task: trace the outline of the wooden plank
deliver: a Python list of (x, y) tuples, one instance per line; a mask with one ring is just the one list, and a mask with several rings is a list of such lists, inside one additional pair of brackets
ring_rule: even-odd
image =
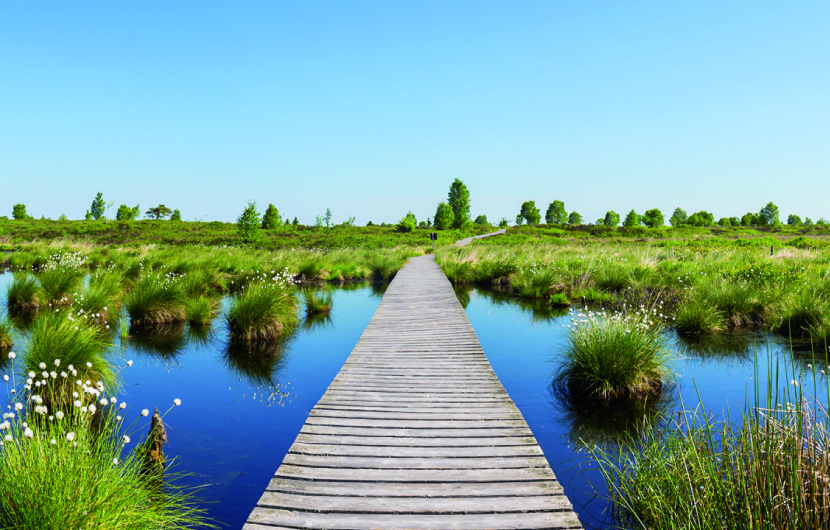
[(455, 294), (431, 256), (410, 260), (390, 284), (376, 312), (348, 359), (310, 415), (244, 526), (247, 530), (317, 528), (353, 530), (366, 528), (459, 529), (508, 528), (581, 528), (572, 507), (522, 416), (496, 377)]

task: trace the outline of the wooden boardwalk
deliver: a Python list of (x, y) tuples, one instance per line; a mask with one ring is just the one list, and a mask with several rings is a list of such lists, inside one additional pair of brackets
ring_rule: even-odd
[(397, 529), (582, 528), (570, 504), (528, 426), (490, 367), (469, 321), (450, 284), (430, 255), (411, 259), (392, 281), (371, 321), (343, 367), (312, 412), (245, 525), (243, 530), (272, 530), (276, 528), (345, 529), (393, 528)]

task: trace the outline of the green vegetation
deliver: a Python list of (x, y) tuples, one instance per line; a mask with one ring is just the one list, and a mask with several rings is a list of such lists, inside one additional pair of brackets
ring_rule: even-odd
[(248, 343), (258, 343), (277, 340), (285, 336), (293, 330), (297, 321), (297, 311), (296, 302), (289, 289), (290, 279), (282, 275), (271, 278), (264, 275), (248, 283), (232, 301), (226, 317), (231, 340), (235, 342)]
[(40, 286), (36, 278), (30, 274), (26, 273), (17, 273), (8, 289), (7, 296), (7, 305), (10, 310), (15, 311), (28, 311), (35, 310), (40, 307)]
[(18, 220), (22, 220), (30, 218), (27, 213), (25, 204), (19, 203), (14, 205), (13, 206), (12, 213), (13, 219)]
[[(824, 528), (830, 523), (830, 491), (827, 487), (827, 477), (830, 472), (830, 454), (827, 450), (830, 437), (824, 423), (827, 413), (826, 405), (806, 402), (801, 390), (804, 379), (792, 380), (783, 391), (773, 374), (766, 383), (769, 390), (767, 400), (748, 407), (736, 424), (727, 417), (718, 421), (706, 414), (701, 406), (698, 411), (682, 413), (670, 428), (650, 428), (639, 438), (612, 452), (593, 448), (616, 506), (615, 517), (620, 527), (656, 530), (682, 528), (686, 529), (761, 528), (791, 529)], [(818, 377), (826, 384), (826, 375), (813, 374), (808, 364), (807, 383), (815, 390)]]
[(327, 314), (331, 312), (333, 306), (333, 302), (331, 294), (327, 292), (314, 291), (310, 290), (305, 290), (303, 293), (305, 307), (305, 311), (307, 315)]
[[(51, 530), (74, 528), (140, 529), (210, 527), (201, 511), (192, 506), (189, 494), (172, 485), (163, 483), (162, 471), (146, 466), (147, 443), (132, 442), (130, 434), (124, 434), (122, 415), (127, 407), (94, 376), (101, 375), (112, 381), (115, 368), (107, 364), (88, 368), (82, 359), (90, 359), (92, 363), (102, 362), (100, 336), (93, 328), (84, 326), (83, 319), (70, 320), (70, 313), (56, 315), (50, 313), (38, 318), (24, 361), (24, 371), (41, 359), (43, 364), (34, 366), (30, 372), (53, 372), (35, 378), (47, 384), (32, 385), (31, 377), (24, 387), (11, 390), (10, 412), (4, 413), (0, 427), (0, 527), (14, 529), (33, 528)], [(89, 376), (97, 383), (82, 382)], [(14, 369), (14, 354), (9, 354)]]
[(11, 325), (5, 320), (0, 319), (0, 353), (4, 352), (11, 348), (13, 344), (11, 333)]
[(452, 229), (462, 229), (467, 227), (470, 223), (470, 199), (468, 190), (461, 180), (455, 179), (451, 185), (448, 195), (447, 202), (453, 212)]
[(198, 296), (196, 297), (187, 299), (185, 303), (185, 319), (191, 326), (202, 327), (208, 326), (218, 314), (218, 301), (213, 298), (205, 296)]
[(588, 399), (606, 402), (622, 399), (647, 399), (658, 395), (673, 375), (669, 367), (670, 358), (660, 323), (648, 309), (633, 313), (599, 314), (591, 312), (573, 314), (568, 348), (564, 351), (564, 360), (555, 377), (555, 385), (572, 399)]
[(141, 328), (184, 321), (186, 316), (185, 310), (186, 304), (186, 295), (180, 281), (174, 273), (162, 274), (149, 274), (143, 278), (139, 282), (126, 298), (125, 306), (130, 316), (131, 325)]

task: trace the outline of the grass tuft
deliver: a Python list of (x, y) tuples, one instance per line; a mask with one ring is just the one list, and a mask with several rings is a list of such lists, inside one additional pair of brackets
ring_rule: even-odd
[(568, 347), (564, 354), (563, 363), (555, 375), (554, 382), (558, 388), (567, 390), (571, 397), (593, 399), (603, 402), (624, 398), (648, 398), (659, 394), (664, 386), (673, 376), (669, 368), (670, 358), (665, 339), (658, 324), (650, 319), (647, 311), (628, 314), (619, 313), (612, 315), (590, 313), (572, 313), (572, 325)]
[(175, 276), (164, 276), (150, 275), (143, 278), (128, 296), (125, 303), (126, 308), (129, 313), (131, 324), (139, 328), (184, 321), (186, 316), (185, 310), (186, 296)]
[(247, 343), (251, 343), (275, 340), (285, 336), (294, 329), (297, 321), (296, 301), (285, 284), (273, 282), (257, 281), (249, 284), (232, 301), (226, 316), (227, 323), (232, 341)]
[(208, 326), (216, 316), (218, 311), (218, 300), (205, 296), (197, 296), (199, 297), (187, 299), (185, 306), (186, 320), (191, 326), (204, 327)]
[(305, 290), (303, 294), (305, 306), (305, 311), (307, 315), (313, 315), (328, 314), (331, 312), (333, 305), (333, 301), (331, 293), (325, 292)]
[(19, 311), (27, 311), (36, 310), (41, 306), (40, 292), (40, 285), (35, 277), (27, 273), (15, 274), (11, 285), (9, 286), (7, 294), (7, 305), (9, 309)]

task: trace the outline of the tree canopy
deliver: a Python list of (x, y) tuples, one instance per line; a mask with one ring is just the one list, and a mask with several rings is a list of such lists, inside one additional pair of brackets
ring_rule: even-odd
[(263, 215), (262, 220), (262, 229), (272, 229), (277, 228), (282, 225), (280, 215), (278, 209), (270, 202), (267, 208)]
[(540, 223), (541, 219), (541, 214), (534, 201), (525, 201), (521, 206), (520, 212), (517, 217), (517, 223), (520, 218), (530, 225), (536, 225)]
[(20, 203), (13, 205), (12, 211), (12, 215), (14, 219), (19, 220), (27, 219), (29, 217), (27, 213), (25, 204)]
[(664, 217), (661, 211), (655, 208), (646, 211), (643, 216), (642, 220), (643, 224), (651, 228), (656, 228), (664, 226)]
[(255, 201), (249, 201), (247, 206), (237, 220), (237, 229), (241, 242), (248, 244), (255, 243), (259, 240), (261, 225), (260, 215), (257, 211)]
[(607, 212), (603, 220), (603, 224), (608, 227), (617, 227), (620, 222), (620, 217), (618, 213), (612, 210)]
[(454, 222), (454, 213), (452, 208), (445, 202), (442, 202), (438, 204), (433, 223), (435, 229), (439, 230), (452, 229)]
[(547, 224), (563, 224), (568, 222), (568, 215), (565, 209), (564, 201), (555, 200), (549, 204), (545, 214), (545, 219)]
[(172, 210), (163, 204), (157, 205), (159, 206), (149, 208), (145, 213), (145, 217), (156, 220), (165, 219), (172, 214)]
[(106, 208), (106, 204), (102, 197), (102, 193), (98, 192), (96, 196), (93, 200), (89, 212), (91, 217), (95, 220), (100, 220), (104, 215)]
[(448, 200), (447, 202), (452, 209), (454, 216), (452, 224), (452, 228), (462, 228), (470, 222), (470, 202), (468, 189), (460, 180), (456, 178), (451, 185), (448, 195)]

